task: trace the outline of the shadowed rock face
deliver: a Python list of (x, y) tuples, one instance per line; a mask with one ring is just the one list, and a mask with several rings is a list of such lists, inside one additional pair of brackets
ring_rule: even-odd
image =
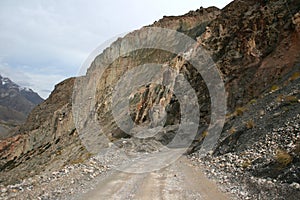
[(202, 39), (203, 35), (197, 39), (211, 52), (221, 71), (224, 77), (228, 93), (228, 106), (230, 111), (237, 106), (241, 106), (253, 98), (258, 96), (271, 85), (275, 83), (295, 67), (295, 63), (299, 63), (299, 32), (293, 23), (293, 16), (299, 11), (300, 1), (289, 1), (287, 5), (284, 1), (267, 1), (267, 3), (260, 3), (264, 1), (234, 1), (223, 9), (222, 13), (208, 25), (212, 35), (206, 39)]
[[(241, 106), (261, 94), (268, 88), (293, 71), (299, 69), (300, 35), (297, 28), (297, 18), (293, 16), (300, 10), (300, 2), (296, 0), (289, 1), (290, 12), (288, 11), (284, 0), (270, 1), (264, 5), (257, 1), (251, 0), (249, 1), (234, 1), (222, 10), (215, 8), (202, 9), (177, 17), (165, 17), (151, 26), (168, 28), (182, 32), (197, 40), (198, 44), (194, 47), (194, 51), (200, 48), (206, 49), (217, 64), (225, 83), (228, 96), (228, 110), (232, 111), (237, 106)], [(47, 100), (33, 110), (29, 116), (25, 125), (20, 127), (16, 136), (1, 142), (0, 147), (1, 166), (0, 178), (2, 183), (14, 182), (25, 177), (34, 175), (44, 170), (58, 169), (65, 164), (84, 159), (90, 155), (80, 142), (73, 120), (72, 105), (72, 98), (74, 79), (69, 79), (57, 85)], [(120, 138), (131, 137), (118, 128), (113, 118), (111, 110), (113, 90), (121, 77), (129, 70), (141, 65), (149, 63), (158, 63), (167, 65), (185, 77), (196, 91), (201, 116), (200, 127), (206, 127), (210, 121), (210, 100), (207, 88), (201, 76), (189, 62), (182, 56), (155, 49), (144, 49), (135, 51), (114, 61), (103, 73), (101, 79), (96, 72), (99, 65), (99, 61), (118, 50), (124, 39), (119, 39), (101, 55), (97, 57), (82, 80), (93, 86), (91, 94), (95, 96), (95, 101), (92, 105), (94, 112), (86, 118), (86, 122), (93, 119), (101, 124), (104, 133), (110, 141), (117, 142)], [(178, 125), (180, 121), (180, 106), (175, 95), (162, 86), (154, 84), (149, 84), (139, 88), (131, 93), (130, 104), (131, 117), (135, 123), (142, 125), (150, 124), (155, 116), (151, 113), (156, 105), (159, 111), (156, 116), (166, 111), (166, 125)], [(144, 28), (126, 36), (138, 35), (141, 40), (146, 36)], [(156, 140), (167, 144), (171, 137), (166, 133)], [(162, 82), (169, 82), (171, 76), (162, 76)], [(206, 134), (199, 134), (197, 141), (201, 141)], [(107, 146), (107, 142), (103, 142), (102, 146)]]

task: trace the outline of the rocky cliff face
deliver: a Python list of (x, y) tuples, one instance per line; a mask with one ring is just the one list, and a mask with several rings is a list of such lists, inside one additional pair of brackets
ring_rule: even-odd
[[(233, 112), (236, 107), (244, 105), (252, 99), (257, 97), (287, 75), (299, 70), (299, 34), (295, 25), (295, 17), (300, 5), (297, 1), (291, 1), (288, 5), (283, 1), (273, 1), (263, 4), (259, 1), (235, 1), (219, 12), (215, 7), (204, 11), (200, 10), (181, 17), (166, 18), (154, 24), (164, 27), (168, 25), (178, 31), (184, 32), (198, 41), (198, 45), (194, 47), (192, 51), (196, 51), (201, 47), (207, 49), (216, 63), (223, 77), (228, 97), (228, 113)], [(114, 106), (111, 104), (114, 88), (121, 77), (129, 70), (146, 63), (163, 63), (172, 67), (187, 78), (196, 91), (199, 105), (202, 105), (200, 112), (205, 116), (200, 126), (205, 126), (209, 123), (210, 115), (208, 92), (201, 75), (193, 70), (193, 66), (180, 56), (175, 56), (162, 50), (141, 50), (119, 58), (105, 70), (97, 85), (92, 86), (96, 88), (95, 115), (85, 120), (90, 122), (92, 118), (96, 118), (104, 125), (104, 131), (111, 140), (128, 137), (114, 122), (111, 111)], [(174, 98), (172, 93), (165, 94), (164, 88), (158, 88), (152, 84), (133, 93), (132, 115), (136, 124), (147, 123), (151, 117), (148, 112), (154, 104), (160, 104), (168, 113), (170, 125), (178, 123), (179, 111), (178, 101)], [(148, 35), (145, 28), (127, 35), (124, 40), (118, 40), (100, 56), (96, 58), (88, 72), (86, 85), (90, 87), (100, 74), (96, 70), (108, 61), (110, 55), (117, 54), (120, 48), (126, 49), (128, 44), (123, 41), (137, 36), (141, 40), (137, 43), (142, 43)], [(197, 16), (205, 21), (195, 24), (195, 29), (184, 30), (180, 28), (183, 21), (189, 24), (193, 24), (190, 16)], [(93, 92), (85, 97), (93, 96)], [(169, 82), (163, 78), (162, 82)], [(164, 39), (172, 41), (169, 37)], [(208, 23), (207, 19), (213, 19)]]
[(205, 9), (201, 7), (202, 8), (195, 10), (197, 11), (191, 11), (188, 13), (184, 15), (180, 16), (165, 16), (160, 20), (156, 22), (152, 25), (151, 26), (170, 29), (185, 33), (191, 36), (196, 37), (197, 35), (201, 35), (205, 30), (206, 26), (213, 20), (221, 13), (221, 10), (215, 7), (210, 7)]
[(46, 101), (35, 107), (28, 117), (26, 123), (20, 127), (15, 136), (7, 139), (0, 142), (1, 170), (1, 182), (10, 183), (15, 182), (34, 175), (44, 171), (57, 169), (68, 163), (75, 163), (88, 157), (89, 155), (80, 143), (73, 121), (71, 109), (72, 103), (72, 96), (74, 79), (67, 79), (56, 86), (54, 90)]
[(0, 139), (6, 138), (9, 131), (14, 127), (24, 122), (25, 122), (27, 116), (30, 112), (35, 106), (43, 101), (43, 100), (39, 95), (28, 88), (23, 88), (16, 84), (8, 78), (2, 77), (0, 74), (0, 132), (1, 134)]
[[(197, 147), (205, 136), (205, 130), (210, 122), (211, 104), (207, 88), (202, 77), (185, 58), (186, 52), (181, 55), (155, 49), (141, 49), (119, 57), (113, 63), (105, 63), (111, 55), (121, 55), (117, 52), (127, 44), (121, 41), (138, 34), (141, 41), (147, 36), (146, 29), (142, 29), (129, 34), (123, 39), (119, 39), (94, 60), (85, 77), (79, 79), (88, 88), (79, 88), (79, 92), (88, 91), (84, 96), (78, 95), (82, 104), (78, 113), (72, 104), (72, 96), (74, 80), (70, 79), (59, 84), (49, 98), (39, 106), (35, 108), (28, 118), (26, 124), (18, 130), (18, 135), (1, 142), (0, 146), (1, 168), (1, 183), (13, 182), (26, 176), (30, 176), (46, 169), (50, 170), (59, 168), (65, 164), (87, 158), (89, 154), (79, 140), (78, 133), (83, 130), (76, 130), (74, 122), (82, 124), (81, 129), (88, 125), (91, 121), (101, 123), (106, 140), (101, 140), (100, 147), (107, 146), (109, 142), (117, 142), (122, 138), (128, 138), (132, 136), (120, 129), (113, 118), (112, 108), (115, 106), (112, 102), (114, 88), (122, 76), (135, 67), (150, 63), (158, 63), (170, 66), (175, 71), (157, 81), (171, 84), (173, 76), (181, 74), (187, 79), (196, 92), (201, 118), (198, 134), (195, 141)], [(299, 70), (300, 35), (299, 30), (299, 15), (295, 14), (300, 10), (300, 1), (292, 0), (287, 2), (283, 0), (273, 1), (251, 1), (234, 1), (222, 10), (216, 8), (200, 9), (179, 17), (166, 17), (149, 27), (160, 27), (172, 29), (185, 33), (197, 41), (197, 45), (191, 50), (196, 53), (199, 48), (205, 48), (212, 57), (223, 77), (228, 97), (228, 113), (233, 112), (236, 108), (245, 105), (253, 98), (257, 98), (266, 91)], [(165, 126), (174, 127), (180, 123), (180, 104), (173, 92), (158, 84), (151, 83), (133, 90), (130, 96), (130, 112), (132, 120), (139, 125), (149, 125), (153, 119), (153, 108), (157, 107), (158, 113), (166, 114), (166, 122)], [(160, 133), (154, 140), (166, 144), (173, 138), (173, 130)], [(98, 68), (103, 63), (108, 65), (100, 80)], [(89, 131), (96, 135), (100, 135), (96, 128)], [(84, 120), (77, 122), (78, 115)], [(85, 133), (80, 137), (91, 137)], [(166, 68), (161, 73), (167, 73)]]
[(235, 1), (226, 7), (218, 18), (208, 25), (207, 29), (208, 33), (197, 38), (203, 46), (213, 53), (213, 57), (218, 64), (223, 75), (227, 87), (228, 95), (228, 106), (231, 111), (234, 107), (239, 106), (258, 96), (269, 87), (274, 84), (286, 74), (300, 66), (294, 64), (299, 63), (299, 31), (293, 23), (294, 16), (299, 10), (299, 1), (288, 1), (288, 4), (284, 1), (257, 1)]

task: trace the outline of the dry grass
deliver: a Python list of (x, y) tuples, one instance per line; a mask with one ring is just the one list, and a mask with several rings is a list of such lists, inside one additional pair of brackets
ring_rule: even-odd
[(298, 96), (286, 95), (288, 96), (283, 95), (279, 95), (276, 100), (278, 102), (294, 103), (295, 103), (299, 101), (300, 100), (296, 97)]
[(290, 81), (293, 81), (299, 78), (300, 78), (300, 72), (296, 72), (290, 77)]
[(253, 99), (248, 103), (252, 104), (252, 105), (257, 103), (257, 100), (255, 99)]
[(242, 163), (241, 167), (245, 169), (251, 166), (252, 162), (250, 160), (246, 160)]
[(226, 118), (228, 118), (232, 117), (232, 113), (226, 113)]
[(237, 107), (234, 113), (235, 116), (242, 116), (246, 110), (246, 108), (242, 107)]
[(236, 129), (237, 128), (233, 127), (228, 131), (229, 134), (233, 134), (236, 133)]
[(278, 95), (278, 97), (276, 98), (276, 102), (280, 103), (280, 102), (284, 101), (284, 97), (286, 97), (282, 94)]
[(271, 92), (275, 92), (275, 91), (279, 90), (279, 86), (277, 85), (273, 85), (271, 88)]
[(275, 157), (276, 162), (280, 164), (280, 165), (284, 167), (288, 165), (292, 162), (293, 159), (291, 155), (287, 152), (283, 150), (278, 150)]
[(251, 129), (255, 127), (255, 124), (253, 120), (249, 120), (249, 121), (245, 123), (247, 129)]
[(295, 96), (285, 96), (284, 99), (285, 102), (295, 103), (298, 102), (298, 98)]
[(202, 137), (204, 138), (208, 135), (208, 131), (207, 130), (203, 132), (202, 133)]
[(62, 155), (62, 151), (61, 150), (57, 150), (55, 154), (58, 155)]
[(86, 153), (88, 154), (84, 154), (79, 157), (75, 159), (70, 161), (70, 164), (73, 165), (83, 163), (93, 156), (91, 153)]

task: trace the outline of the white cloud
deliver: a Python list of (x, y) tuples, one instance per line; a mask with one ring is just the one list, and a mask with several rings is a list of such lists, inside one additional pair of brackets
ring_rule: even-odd
[[(23, 84), (22, 77), (13, 72), (17, 72), (27, 76), (28, 81), (34, 81), (33, 86), (38, 91), (52, 90), (53, 84), (65, 77), (74, 76), (88, 55), (100, 44), (110, 38), (121, 33), (131, 31), (145, 25), (151, 24), (165, 15), (181, 15), (191, 10), (195, 10), (201, 6), (206, 7), (213, 5), (221, 8), (231, 1), (229, 0), (218, 1), (216, 0), (191, 0), (187, 1), (177, 0), (128, 0), (124, 1), (116, 0), (103, 0), (99, 1), (93, 0), (88, 1), (80, 0), (30, 0), (26, 1), (10, 0), (0, 0), (0, 56), (2, 59), (1, 75), (4, 65), (6, 70), (10, 74)], [(46, 93), (40, 94), (45, 97)], [(40, 80), (41, 84), (37, 84)]]
[(0, 74), (5, 77), (9, 77), (11, 80), (19, 85), (24, 87), (28, 87), (32, 89), (40, 95), (44, 99), (48, 97), (50, 93), (54, 88), (54, 84), (55, 85), (66, 78), (65, 76), (52, 74), (44, 73), (37, 74), (26, 71), (20, 69), (16, 69), (11, 67), (6, 63), (0, 63)]
[[(30, 82), (30, 86), (33, 90), (38, 92), (41, 97), (45, 99), (49, 96), (50, 92), (54, 89), (54, 86), (65, 79), (67, 78), (65, 77), (60, 75), (56, 75), (38, 74), (32, 74), (25, 72), (25, 76), (29, 77)], [(52, 86), (51, 88), (48, 86)], [(46, 88), (48, 89), (45, 89)]]

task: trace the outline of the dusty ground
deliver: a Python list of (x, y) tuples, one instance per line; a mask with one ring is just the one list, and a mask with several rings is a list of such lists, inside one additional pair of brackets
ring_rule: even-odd
[(137, 173), (123, 172), (129, 169), (129, 171), (146, 171), (160, 166), (160, 163), (167, 162), (175, 156), (167, 153), (160, 157), (154, 156), (144, 156), (138, 159), (129, 161), (124, 159), (119, 152), (110, 150), (89, 160), (88, 162), (67, 166), (61, 170), (50, 174), (42, 174), (25, 180), (20, 184), (5, 186), (0, 186), (1, 195), (0, 199), (62, 199), (66, 200), (73, 199), (166, 199), (229, 199), (228, 195), (220, 191), (217, 185), (206, 177), (199, 166), (193, 166), (191, 160), (184, 156), (182, 156), (169, 165), (153, 172)]
[(117, 171), (113, 171), (110, 176), (105, 177), (99, 181), (95, 189), (79, 196), (78, 199), (89, 199), (93, 200), (100, 199), (147, 199), (151, 200), (158, 199), (207, 199), (229, 199), (226, 194), (219, 191), (215, 183), (207, 179), (205, 175), (201, 171), (201, 170), (191, 165), (190, 161), (186, 157), (181, 157), (179, 160), (167, 167), (155, 172), (139, 174), (134, 174)]

